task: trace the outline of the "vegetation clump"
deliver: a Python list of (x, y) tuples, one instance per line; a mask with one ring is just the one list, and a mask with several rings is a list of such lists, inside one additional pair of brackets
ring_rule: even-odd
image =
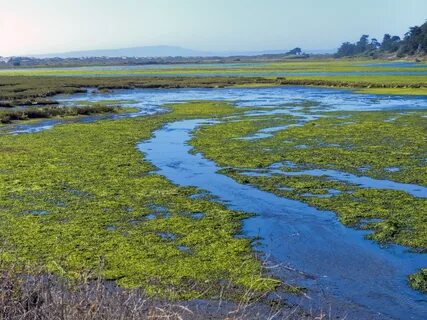
[[(214, 117), (233, 114), (238, 110), (227, 104), (199, 102), (169, 106), (171, 113), (153, 116), (114, 121), (101, 121), (89, 124), (78, 123), (55, 127), (51, 130), (29, 135), (0, 136), (0, 233), (1, 245), (0, 259), (4, 266), (19, 266), (17, 272), (29, 274), (41, 267), (45, 272), (76, 279), (86, 272), (107, 280), (113, 280), (125, 288), (142, 288), (147, 295), (172, 299), (219, 297), (223, 283), (233, 283), (228, 299), (238, 299), (249, 289), (262, 294), (272, 290), (280, 283), (265, 275), (260, 261), (253, 256), (250, 239), (234, 237), (240, 232), (241, 220), (246, 217), (243, 213), (228, 210), (222, 205), (204, 198), (193, 197), (200, 192), (196, 189), (175, 186), (163, 177), (154, 173), (152, 165), (146, 161), (135, 147), (141, 140), (149, 138), (154, 130), (171, 121), (196, 117)], [(192, 213), (203, 213), (203, 217), (194, 219)], [(161, 237), (169, 233), (174, 237)]]
[(114, 113), (118, 112), (122, 110), (120, 106), (113, 106), (101, 105), (93, 104), (95, 105), (81, 106), (74, 106), (52, 107), (46, 107), (36, 108), (32, 107), (19, 109), (14, 111), (0, 111), (0, 123), (10, 123), (17, 120), (44, 119), (55, 117), (69, 117), (83, 115), (89, 115), (107, 113)]
[(425, 269), (423, 269), (419, 272), (415, 274), (410, 276), (410, 281), (413, 288), (420, 291), (427, 293), (427, 268)]

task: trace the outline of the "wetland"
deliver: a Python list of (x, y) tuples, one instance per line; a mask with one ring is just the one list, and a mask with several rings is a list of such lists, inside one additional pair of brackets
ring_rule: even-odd
[[(125, 289), (142, 288), (147, 295), (171, 300), (222, 299), (233, 301), (248, 298), (272, 303), (271, 293), (275, 292), (283, 303), (301, 303), (304, 309), (330, 307), (334, 315), (348, 318), (421, 319), (427, 313), (427, 255), (427, 180), (427, 101), (423, 95), (427, 86), (420, 67), (394, 65), (375, 68), (392, 68), (386, 76), (359, 63), (356, 70), (347, 64), (331, 66), (330, 72), (347, 72), (343, 75), (322, 74), (266, 78), (264, 73), (245, 70), (254, 66), (231, 66), (230, 76), (182, 77), (175, 74), (167, 77), (110, 75), (103, 77), (28, 75), (4, 75), (0, 77), (2, 113), (38, 111), (40, 116), (11, 118), (0, 126), (0, 231), (2, 268), (15, 268), (18, 273), (30, 274), (35, 269), (77, 281), (83, 275), (113, 281)], [(319, 72), (320, 65), (312, 64), (300, 72)], [(255, 67), (283, 72), (277, 65)], [(364, 76), (348, 72), (373, 72)], [(247, 73), (245, 77), (238, 76), (241, 68)], [(76, 111), (96, 108), (93, 112)], [(417, 72), (399, 75), (395, 72)]]

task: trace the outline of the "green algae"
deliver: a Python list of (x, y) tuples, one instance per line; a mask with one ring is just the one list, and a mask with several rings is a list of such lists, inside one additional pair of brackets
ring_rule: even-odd
[[(346, 183), (327, 179), (327, 177), (297, 176), (290, 177), (281, 175), (274, 175), (266, 177), (249, 177), (232, 170), (228, 170), (227, 175), (242, 183), (253, 185), (278, 195), (302, 201), (321, 209), (336, 212), (341, 222), (346, 225), (372, 231), (367, 238), (383, 243), (396, 243), (412, 247), (420, 251), (427, 251), (427, 232), (425, 212), (427, 212), (427, 200), (411, 196), (401, 191), (377, 189), (367, 189)], [(329, 194), (330, 189), (340, 191), (336, 194)]]
[[(271, 137), (249, 140), (240, 139), (261, 129), (276, 126), (270, 117), (243, 117), (232, 122), (226, 119), (218, 124), (203, 126), (196, 131), (191, 142), (195, 150), (226, 168), (221, 172), (241, 183), (249, 184), (278, 195), (302, 201), (320, 209), (334, 211), (342, 223), (351, 227), (369, 230), (367, 238), (386, 244), (395, 243), (410, 247), (424, 253), (427, 249), (427, 199), (414, 197), (403, 191), (379, 189), (367, 189), (351, 183), (332, 180), (326, 176), (268, 174), (268, 168), (275, 163), (284, 163), (280, 170), (287, 171), (297, 171), (316, 168), (333, 169), (376, 178), (423, 185), (427, 185), (427, 153), (427, 115), (425, 111), (416, 110), (394, 111), (328, 112), (323, 113), (321, 118), (307, 122), (301, 126), (291, 126), (275, 133)], [(421, 290), (427, 284), (425, 272), (409, 277), (412, 287)], [(267, 175), (246, 175), (245, 171), (256, 170)], [(291, 124), (295, 120), (290, 117), (285, 120)], [(286, 163), (294, 164), (287, 167)]]
[[(237, 296), (248, 290), (263, 292), (271, 290), (279, 283), (264, 274), (260, 261), (255, 258), (251, 250), (250, 240), (234, 237), (239, 232), (244, 214), (226, 209), (223, 205), (204, 198), (192, 197), (200, 191), (176, 186), (153, 172), (154, 168), (145, 160), (135, 147), (138, 142), (151, 136), (152, 132), (167, 122), (195, 117), (215, 117), (238, 112), (229, 104), (193, 102), (188, 104), (170, 106), (172, 113), (155, 116), (114, 121), (101, 121), (89, 124), (66, 124), (37, 134), (0, 137), (0, 258), (4, 267), (14, 266), (27, 273), (41, 266), (47, 271), (74, 278), (86, 273), (117, 281), (119, 285), (128, 288), (141, 287), (150, 295), (181, 299), (212, 297), (218, 294), (223, 283), (232, 283)], [(195, 220), (191, 215), (202, 212), (204, 217)]]
[(410, 282), (412, 287), (417, 290), (427, 293), (427, 269), (423, 269), (419, 272), (410, 276)]
[[(191, 142), (196, 149), (201, 151), (208, 157), (213, 159), (223, 166), (249, 168), (266, 167), (276, 162), (290, 161), (304, 168), (316, 168), (333, 169), (380, 178), (390, 179), (395, 181), (427, 185), (427, 168), (425, 164), (427, 145), (427, 112), (413, 110), (404, 112), (396, 111), (348, 112), (328, 112), (326, 117), (306, 123), (302, 126), (291, 126), (287, 129), (279, 131), (269, 138), (245, 141), (240, 140), (239, 137), (257, 132), (261, 127), (267, 128), (277, 125), (265, 119), (250, 119), (244, 118), (240, 121), (226, 121), (213, 126), (206, 126), (196, 132), (195, 139)], [(288, 124), (296, 123), (297, 119), (289, 119)], [(400, 169), (396, 171), (387, 170), (394, 167)]]
[[(393, 242), (425, 250), (427, 246), (427, 233), (425, 215), (427, 208), (426, 200), (414, 197), (401, 191), (390, 190), (365, 189), (349, 183), (330, 180), (325, 176), (288, 176), (276, 174), (269, 176), (248, 176), (234, 169), (244, 169), (267, 168), (274, 163), (287, 161), (296, 164), (298, 169), (283, 166), (282, 170), (289, 171), (314, 168), (333, 169), (367, 176), (423, 185), (427, 184), (425, 163), (427, 144), (425, 137), (425, 111), (413, 111), (405, 113), (398, 111), (374, 112), (334, 112), (325, 117), (309, 122), (302, 126), (292, 127), (277, 132), (272, 137), (253, 140), (242, 140), (238, 138), (258, 131), (260, 127), (268, 127), (273, 124), (267, 119), (243, 119), (238, 122), (227, 121), (217, 124), (203, 127), (196, 132), (191, 143), (195, 149), (224, 167), (231, 168), (223, 171), (240, 182), (253, 184), (268, 191), (307, 202), (319, 208), (335, 211), (344, 224), (359, 227), (363, 219), (382, 219), (362, 226), (374, 231), (369, 237), (381, 242)], [(328, 194), (328, 189), (337, 190), (341, 193), (328, 197), (314, 197), (306, 194)], [(399, 170), (386, 170), (390, 168), (396, 168)], [(303, 144), (305, 148), (297, 148)]]

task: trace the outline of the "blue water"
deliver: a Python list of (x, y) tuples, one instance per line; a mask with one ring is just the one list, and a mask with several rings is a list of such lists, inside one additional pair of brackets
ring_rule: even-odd
[(56, 96), (55, 99), (62, 103), (68, 103), (82, 101), (120, 100), (127, 101), (138, 101), (130, 106), (139, 108), (144, 115), (149, 111), (159, 110), (164, 104), (197, 100), (223, 100), (232, 101), (241, 107), (255, 107), (266, 108), (277, 107), (281, 110), (293, 110), (290, 104), (295, 103), (295, 109), (303, 101), (307, 100), (320, 102), (315, 110), (324, 111), (363, 111), (399, 109), (427, 109), (427, 100), (425, 96), (389, 96), (355, 93), (350, 90), (308, 87), (300, 86), (283, 86), (284, 87), (249, 88), (183, 89), (145, 89), (117, 90), (107, 93), (92, 92), (81, 94)]
[(256, 133), (251, 135), (240, 138), (238, 139), (247, 140), (255, 140), (267, 138), (274, 136), (274, 133), (278, 131), (284, 130), (290, 127), (296, 126), (300, 126), (302, 124), (291, 124), (287, 125), (283, 125), (272, 127), (264, 128), (260, 130)]
[(398, 68), (414, 68), (412, 67), (421, 68), (426, 68), (427, 70), (427, 63), (421, 63), (405, 61), (395, 61), (391, 62), (379, 63), (363, 64), (359, 66), (377, 67), (381, 67)]
[(265, 169), (258, 171), (253, 170), (251, 171), (244, 171), (240, 174), (251, 176), (269, 176), (273, 174), (277, 175), (296, 176), (306, 175), (318, 177), (325, 176), (335, 180), (347, 182), (360, 186), (364, 188), (386, 189), (402, 191), (417, 197), (423, 198), (427, 198), (427, 187), (414, 184), (402, 183), (381, 179), (376, 179), (365, 176), (359, 176), (349, 173), (328, 169), (313, 169), (298, 171), (283, 171), (279, 169), (270, 168), (272, 169)]

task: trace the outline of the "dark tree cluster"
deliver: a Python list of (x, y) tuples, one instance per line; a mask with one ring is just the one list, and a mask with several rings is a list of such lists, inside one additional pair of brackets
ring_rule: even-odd
[(368, 35), (362, 35), (359, 41), (355, 43), (345, 42), (342, 44), (335, 55), (337, 57), (366, 56), (372, 56), (387, 53), (394, 53), (398, 56), (427, 55), (427, 22), (420, 26), (411, 27), (402, 40), (399, 36), (393, 36), (389, 34), (385, 34), (381, 42), (374, 38), (370, 40)]
[(287, 52), (286, 55), (302, 55), (303, 53), (301, 48), (297, 47)]

